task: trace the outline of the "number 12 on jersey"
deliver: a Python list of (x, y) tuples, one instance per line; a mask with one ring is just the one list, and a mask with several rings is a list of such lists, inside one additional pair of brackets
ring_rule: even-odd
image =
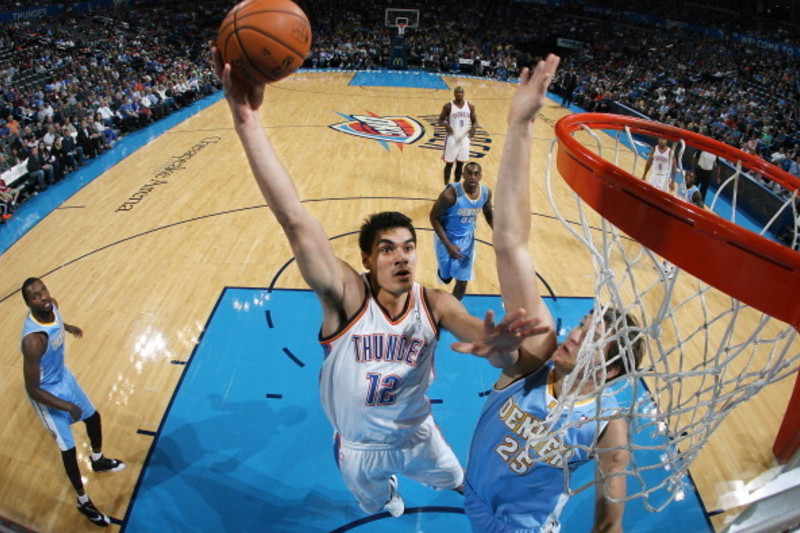
[(396, 400), (396, 392), (399, 387), (401, 382), (401, 377), (394, 375), (383, 376), (382, 374), (370, 372), (365, 376), (369, 383), (365, 404), (369, 406), (384, 406), (393, 405)]

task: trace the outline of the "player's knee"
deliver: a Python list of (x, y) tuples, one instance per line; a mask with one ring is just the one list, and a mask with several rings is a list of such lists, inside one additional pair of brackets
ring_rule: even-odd
[(87, 427), (95, 427), (101, 425), (102, 421), (101, 416), (98, 410), (96, 410), (90, 416), (84, 419), (84, 423), (85, 423)]

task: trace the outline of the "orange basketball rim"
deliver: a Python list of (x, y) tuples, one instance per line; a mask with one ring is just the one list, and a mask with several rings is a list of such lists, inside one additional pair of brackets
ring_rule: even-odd
[(653, 187), (582, 145), (572, 134), (587, 127), (596, 130), (624, 130), (627, 126), (631, 132), (685, 142), (689, 146), (706, 151), (735, 164), (740, 160), (743, 167), (780, 184), (791, 193), (800, 189), (800, 180), (757, 157), (699, 134), (651, 121), (613, 114), (583, 113), (566, 116), (559, 120), (554, 130), (558, 139), (557, 167), (562, 177), (583, 200), (612, 224), (651, 250), (703, 281), (754, 308), (800, 329), (800, 307), (795, 297), (800, 291), (800, 253), (737, 225), (713, 213)]

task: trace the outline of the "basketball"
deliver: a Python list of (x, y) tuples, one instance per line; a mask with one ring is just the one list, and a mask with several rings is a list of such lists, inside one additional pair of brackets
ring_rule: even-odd
[(241, 79), (252, 84), (275, 82), (289, 76), (302, 65), (311, 45), (312, 34), (309, 22), (303, 10), (291, 0), (244, 0), (232, 8), (223, 21), (218, 32), (217, 47), (224, 62), (230, 63), (234, 74)]

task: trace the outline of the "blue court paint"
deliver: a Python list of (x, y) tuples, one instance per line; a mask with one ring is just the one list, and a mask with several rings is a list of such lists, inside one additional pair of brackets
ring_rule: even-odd
[(305, 367), (305, 364), (288, 349), (283, 347), (282, 351), (297, 365), (301, 367)]
[(449, 89), (448, 85), (445, 83), (439, 75), (421, 71), (357, 71), (353, 77), (349, 85), (362, 86), (396, 87), (405, 88), (440, 89)]
[[(400, 476), (400, 489), (410, 513), (395, 519), (382, 512), (369, 518), (359, 508), (342, 482), (332, 457), (332, 431), (319, 403), (318, 378), (323, 353), (316, 339), (321, 316), (318, 300), (311, 291), (299, 290), (229, 288), (224, 292), (191, 359), (156, 438), (123, 528), (128, 531), (297, 531), (310, 532), (353, 531), (358, 532), (469, 531), (468, 521), (462, 513), (462, 497), (453, 491), (437, 492)], [(428, 396), (442, 401), (432, 405), (434, 417), (458, 457), (465, 462), (472, 430), (485, 399), (479, 395), (493, 386), (498, 372), (483, 360), (449, 350), (453, 337), (444, 331), (437, 350), (436, 377)], [(625, 531), (711, 531), (691, 487), (684, 501), (671, 504), (665, 512), (651, 515), (637, 500), (628, 504), (625, 520)], [(574, 497), (564, 510), (564, 532), (587, 532), (591, 524), (594, 492), (590, 489)], [(561, 298), (546, 301), (555, 315), (562, 320), (564, 334), (574, 327), (592, 306), (589, 298)], [(467, 296), (463, 301), (471, 312), (481, 317), (488, 309), (503, 314), (498, 296)], [(578, 471), (576, 481), (582, 483), (594, 476), (591, 463)], [(287, 357), (284, 348), (306, 363), (303, 368)], [(265, 311), (271, 312), (272, 329), (264, 321)]]
[(39, 222), (85, 186), (140, 148), (186, 119), (223, 98), (224, 94), (220, 91), (194, 102), (146, 128), (141, 129), (121, 137), (110, 150), (93, 159), (86, 161), (86, 165), (69, 174), (63, 179), (20, 205), (13, 218), (7, 221), (0, 229), (0, 256), (4, 253), (20, 238)]

